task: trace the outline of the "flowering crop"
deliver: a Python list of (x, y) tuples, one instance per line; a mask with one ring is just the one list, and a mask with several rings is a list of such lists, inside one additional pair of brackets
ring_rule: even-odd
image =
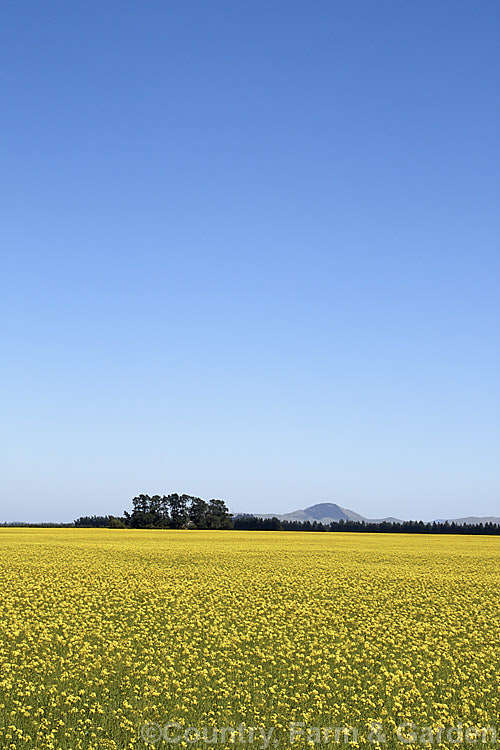
[[(99, 750), (147, 747), (139, 729), (145, 722), (176, 722), (183, 727), (276, 727), (275, 746), (289, 747), (288, 728), (292, 721), (309, 726), (358, 726), (360, 733), (356, 744), (366, 746), (369, 724), (379, 721), (388, 735), (388, 747), (398, 745), (390, 732), (405, 721), (424, 726), (496, 726), (500, 707), (498, 680), (500, 631), (498, 539), (494, 537), (213, 531), (142, 531), (66, 529), (0, 529), (0, 748)], [(293, 747), (304, 747), (311, 739), (299, 732)], [(178, 746), (208, 747), (182, 738)]]

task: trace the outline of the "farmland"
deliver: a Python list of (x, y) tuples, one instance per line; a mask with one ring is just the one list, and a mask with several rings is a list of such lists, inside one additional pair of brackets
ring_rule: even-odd
[[(357, 735), (349, 739), (350, 746), (366, 746), (373, 722), (379, 722), (387, 747), (405, 746), (396, 729), (405, 722), (415, 724), (415, 746), (457, 747), (439, 728), (496, 727), (500, 706), (498, 681), (500, 630), (498, 538), (488, 537), (211, 531), (141, 531), (98, 529), (0, 529), (0, 748), (20, 749), (102, 750), (172, 746), (154, 732), (169, 723), (177, 747), (210, 747), (201, 731), (212, 726), (219, 747), (239, 743), (256, 747), (290, 747), (290, 724), (296, 723), (292, 746), (299, 748), (319, 742), (314, 727), (356, 727)], [(223, 727), (236, 727), (237, 735), (220, 732)]]

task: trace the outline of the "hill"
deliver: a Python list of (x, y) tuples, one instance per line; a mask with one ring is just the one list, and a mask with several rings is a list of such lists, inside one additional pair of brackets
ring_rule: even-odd
[[(270, 518), (275, 517), (280, 520), (291, 521), (312, 522), (316, 521), (324, 524), (328, 524), (334, 521), (344, 520), (374, 522), (402, 522), (402, 520), (395, 517), (373, 518), (368, 518), (350, 509), (342, 507), (335, 503), (324, 502), (316, 504), (284, 514), (268, 513), (234, 513), (235, 517), (247, 515), (252, 515), (261, 518)], [(450, 519), (436, 519), (437, 523), (447, 521), (451, 523), (462, 524), (477, 524), (490, 522), (500, 524), (500, 517), (486, 516), (488, 517), (480, 517), (471, 516), (467, 517)], [(419, 520), (416, 515), (414, 520)]]

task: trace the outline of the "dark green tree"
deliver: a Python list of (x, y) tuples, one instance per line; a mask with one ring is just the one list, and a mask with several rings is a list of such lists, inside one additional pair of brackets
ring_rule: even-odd
[(132, 503), (133, 509), (131, 514), (125, 514), (127, 519), (128, 525), (133, 528), (152, 528), (155, 524), (155, 517), (151, 510), (151, 496), (144, 494), (142, 494), (133, 498)]
[(217, 499), (211, 499), (208, 505), (208, 528), (215, 529), (228, 529), (232, 528), (232, 519), (227, 507), (223, 500)]
[(189, 505), (189, 517), (191, 521), (197, 529), (205, 529), (209, 528), (209, 506), (207, 502), (198, 497), (191, 497)]
[(170, 524), (171, 528), (178, 529), (185, 528), (189, 522), (189, 516), (187, 500), (190, 496), (184, 495), (179, 496), (176, 492), (168, 496), (168, 501), (170, 516)]

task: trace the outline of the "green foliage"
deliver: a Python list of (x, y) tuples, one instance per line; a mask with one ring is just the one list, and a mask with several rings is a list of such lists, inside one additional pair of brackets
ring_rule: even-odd
[(92, 515), (94, 516), (83, 516), (79, 518), (74, 521), (74, 526), (84, 528), (99, 528), (108, 527), (113, 516), (106, 515), (102, 516)]
[(122, 529), (126, 528), (126, 525), (123, 519), (111, 516), (110, 519), (109, 525), (108, 527), (112, 529)]
[(125, 511), (125, 526), (132, 528), (160, 528), (183, 529), (189, 528), (202, 529), (232, 529), (232, 518), (224, 501), (212, 499), (208, 503), (200, 498), (184, 494), (173, 493), (167, 496), (156, 495), (152, 496), (142, 494), (133, 498), (132, 503), (132, 513)]
[(342, 520), (326, 524), (316, 521), (288, 521), (275, 518), (262, 518), (246, 514), (234, 518), (233, 527), (236, 530), (304, 531), (339, 532), (399, 533), (438, 534), (496, 535), (500, 535), (500, 525), (491, 522), (475, 524), (457, 524), (453, 522), (432, 522), (414, 521), (392, 522), (386, 521), (374, 522)]

